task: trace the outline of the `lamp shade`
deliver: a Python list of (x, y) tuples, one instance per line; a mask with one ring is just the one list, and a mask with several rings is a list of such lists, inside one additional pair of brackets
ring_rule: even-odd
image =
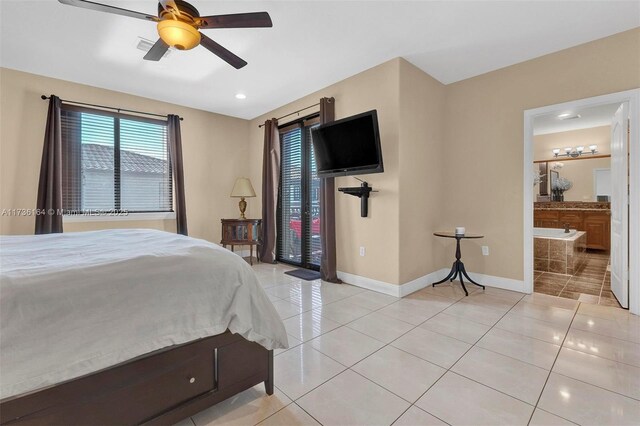
[(236, 181), (233, 188), (230, 197), (255, 197), (256, 195), (255, 191), (249, 179), (245, 177), (239, 177)]
[(200, 42), (200, 34), (196, 28), (182, 21), (170, 19), (160, 21), (157, 25), (157, 29), (160, 37), (166, 44), (179, 50), (188, 50), (197, 46)]

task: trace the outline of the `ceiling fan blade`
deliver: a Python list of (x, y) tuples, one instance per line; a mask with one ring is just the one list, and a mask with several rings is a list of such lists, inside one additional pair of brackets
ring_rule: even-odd
[(160, 0), (159, 2), (163, 9), (167, 11), (168, 12), (174, 13), (178, 16), (182, 15), (175, 1), (176, 0)]
[(237, 69), (239, 69), (247, 65), (247, 62), (237, 56), (222, 46), (205, 35), (201, 33), (201, 39), (200, 44), (207, 49)]
[(198, 27), (208, 29), (215, 28), (241, 28), (264, 27), (272, 27), (272, 22), (268, 12), (256, 12), (254, 13), (245, 13), (222, 15), (207, 16), (199, 18)]
[(169, 47), (162, 39), (158, 39), (158, 40), (146, 54), (143, 59), (153, 61), (159, 61), (165, 54), (169, 48)]
[(84, 8), (97, 11), (110, 13), (124, 16), (157, 22), (160, 19), (155, 16), (143, 13), (120, 8), (113, 6), (103, 4), (85, 0), (59, 0), (60, 3), (72, 6)]

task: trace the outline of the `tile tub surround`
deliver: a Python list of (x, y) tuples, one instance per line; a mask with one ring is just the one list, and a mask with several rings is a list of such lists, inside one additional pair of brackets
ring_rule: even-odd
[[(640, 319), (623, 310), (584, 304), (578, 301), (539, 294), (528, 295), (492, 288), (471, 290), (468, 298), (460, 292), (424, 289), (404, 298), (378, 298), (370, 291), (318, 281), (308, 282), (287, 278), (281, 265), (254, 264), (253, 268), (272, 299), (298, 305), (300, 309), (280, 309), (282, 317), (298, 318), (299, 329), (317, 328), (318, 333), (305, 342), (290, 338), (291, 349), (279, 351), (275, 358), (275, 393), (267, 397), (261, 384), (187, 419), (181, 426), (227, 425), (385, 425), (404, 426), (462, 424), (469, 425), (636, 424), (640, 414), (636, 377), (640, 367)], [(326, 328), (319, 317), (339, 322)], [(300, 291), (310, 295), (311, 301), (299, 298)], [(300, 315), (299, 311), (312, 312), (319, 315)], [(443, 288), (451, 290), (456, 288), (447, 283)]]
[(568, 275), (572, 275), (579, 270), (585, 264), (586, 258), (586, 233), (579, 230), (576, 234), (568, 238), (538, 237), (534, 237), (534, 270), (542, 272), (550, 272)]

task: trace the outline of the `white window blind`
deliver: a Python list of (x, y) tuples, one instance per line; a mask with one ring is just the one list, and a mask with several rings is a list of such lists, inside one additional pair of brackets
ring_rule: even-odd
[(79, 214), (100, 210), (139, 212), (173, 212), (172, 191), (172, 178), (170, 168), (166, 122), (76, 107), (65, 106), (62, 112), (63, 181), (63, 207), (66, 214)]

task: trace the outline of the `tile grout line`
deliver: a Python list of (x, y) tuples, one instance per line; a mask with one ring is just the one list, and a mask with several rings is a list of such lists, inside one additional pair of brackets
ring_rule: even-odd
[[(547, 385), (548, 381), (559, 356), (563, 347), (576, 315), (580, 307), (581, 302), (578, 302), (578, 305), (576, 309), (562, 341), (560, 345), (560, 348), (557, 353), (553, 363), (549, 369), (549, 373), (541, 390), (537, 400), (535, 404), (534, 409), (527, 423), (528, 426), (531, 422), (536, 409), (537, 409), (541, 398)], [(564, 419), (564, 418), (554, 413), (553, 414)]]
[[(554, 343), (534, 337), (498, 327), (497, 324), (503, 318), (502, 316), (494, 326), (490, 326), (483, 324), (490, 329), (473, 343), (445, 334), (435, 330), (426, 330), (458, 341), (464, 343), (476, 346), (479, 341), (494, 328), (505, 332), (551, 345), (560, 347), (558, 343)], [(509, 355), (506, 355), (491, 349), (480, 346), (478, 346), (479, 348), (523, 363), (546, 370), (545, 368), (527, 361), (522, 360)], [(539, 321), (553, 325), (553, 323), (530, 316), (514, 314), (526, 319)], [(395, 348), (406, 353), (442, 368), (443, 367), (430, 361), (408, 352), (400, 348), (393, 346)], [(418, 328), (429, 320), (433, 318), (432, 316), (417, 326)], [(436, 315), (446, 313), (444, 310), (437, 313)], [(515, 307), (522, 300), (520, 300), (513, 306)], [(469, 320), (459, 317), (455, 317), (464, 320), (469, 321)], [(565, 333), (568, 333), (569, 329), (568, 327)], [(507, 310), (506, 316), (509, 312)], [(446, 314), (452, 316), (454, 315), (448, 314)]]
[[(464, 352), (461, 356), (457, 358), (456, 362), (453, 363), (450, 367), (445, 369), (446, 371), (435, 381), (417, 398), (415, 402), (419, 401), (430, 389), (444, 377), (447, 373), (451, 371), (452, 374), (455, 374), (460, 375), (457, 373), (450, 370), (456, 365), (459, 360), (463, 357), (474, 347), (475, 347), (475, 344), (472, 344), (468, 350)], [(494, 325), (489, 328), (478, 340), (478, 341), (482, 339), (499, 321), (511, 311), (511, 309), (525, 297), (524, 293), (514, 304), (513, 306), (498, 319)], [(427, 411), (412, 403), (410, 407), (401, 414), (392, 424), (394, 423), (408, 411), (411, 407), (415, 405), (418, 409), (420, 409), (437, 418), (440, 420), (444, 421), (444, 420)], [(483, 386), (487, 387), (496, 391), (504, 394), (503, 392), (499, 391), (488, 386), (478, 382), (472, 379), (467, 378), (466, 376), (461, 376), (478, 383)], [(463, 299), (462, 297), (455, 302), (445, 309), (445, 310), (452, 306), (462, 301)], [(515, 398), (510, 395), (507, 395), (515, 399), (518, 399), (516, 398)], [(420, 324), (420, 325), (424, 324), (427, 320)], [(438, 365), (439, 367), (444, 368), (444, 367)], [(415, 328), (419, 327), (419, 325), (415, 327)], [(445, 420), (445, 423), (450, 424), (446, 422)], [(399, 338), (402, 337), (401, 335)], [(394, 341), (397, 340), (396, 338)]]
[[(640, 403), (640, 399), (625, 394), (619, 393), (621, 392), (611, 390), (595, 384), (587, 382), (587, 381), (570, 376), (562, 373), (554, 372), (556, 374), (570, 379), (575, 381), (580, 382), (593, 387), (598, 388), (607, 392), (615, 394), (625, 398), (633, 400)], [(564, 348), (566, 349), (575, 351), (574, 349), (568, 348)], [(591, 356), (596, 356), (595, 354)]]
[[(406, 323), (413, 326), (411, 329), (397, 337), (397, 338), (388, 343), (384, 342), (382, 347), (368, 355), (364, 359), (372, 355), (386, 347), (391, 346), (396, 349), (400, 350), (413, 356), (424, 361), (442, 368), (442, 367), (429, 361), (419, 357), (413, 354), (411, 354), (403, 350), (392, 345), (393, 342), (399, 339), (403, 336), (418, 328), (425, 323), (434, 317), (440, 314), (445, 312), (448, 308), (458, 303), (464, 301), (464, 296), (456, 300), (448, 299), (454, 301), (450, 305), (443, 309), (435, 313), (423, 321), (419, 324), (415, 325), (414, 324)], [(550, 369), (541, 392), (539, 396), (529, 421), (531, 421), (536, 409), (539, 409), (543, 411), (548, 412), (548, 411), (538, 407), (539, 402), (546, 386), (551, 373), (555, 364), (564, 345), (567, 338), (568, 333), (571, 329), (574, 320), (578, 312), (582, 302), (578, 302), (577, 308), (573, 310), (573, 315), (568, 327), (565, 333), (565, 335), (557, 353), (553, 363)], [(355, 373), (362, 377), (366, 380), (382, 388), (410, 404), (408, 408), (402, 413), (401, 413), (399, 417), (394, 420), (394, 423), (408, 411), (412, 406), (416, 406), (418, 409), (427, 412), (416, 405), (416, 404), (406, 400), (383, 386), (369, 379), (351, 368), (363, 361), (362, 359), (351, 366), (345, 366), (341, 363), (327, 355), (319, 351), (319, 352), (342, 365), (346, 368), (339, 373), (329, 379), (325, 381), (320, 385), (318, 387), (327, 382), (333, 379), (333, 378), (347, 370), (350, 370)], [(517, 300), (507, 312), (492, 326), (491, 325), (488, 331), (479, 338), (476, 342), (472, 344), (470, 348), (448, 369), (423, 393), (415, 402), (416, 402), (429, 391), (429, 389), (443, 377), (446, 372), (450, 371), (457, 363), (463, 357), (489, 332), (494, 328), (501, 329), (496, 326), (498, 322), (512, 310), (517, 304), (523, 300), (526, 295), (523, 295)], [(331, 331), (335, 331), (341, 327), (345, 327), (349, 324), (355, 321), (372, 313), (377, 312), (395, 303), (399, 300), (402, 300), (402, 298), (397, 298), (397, 300), (388, 304), (382, 306), (372, 311), (345, 324), (341, 324), (336, 328), (328, 331), (327, 333)], [(596, 387), (605, 390), (605, 391), (614, 393), (630, 399), (636, 399), (611, 390), (603, 388), (599, 386), (577, 379), (571, 378), (573, 377), (563, 375), (559, 373), (555, 373), (563, 376), (568, 377), (571, 379), (579, 381), (588, 385)], [(348, 299), (348, 298), (356, 295), (353, 295), (344, 297), (344, 298), (331, 302), (327, 305), (338, 302), (342, 300)], [(444, 334), (435, 332), (442, 335), (468, 344), (468, 343), (451, 336)], [(605, 277), (606, 279), (606, 271), (603, 277), (603, 284), (601, 288), (601, 293), (603, 288), (604, 282)], [(498, 390), (497, 391), (504, 394), (509, 396), (515, 399), (519, 399)], [(393, 317), (388, 317), (402, 322), (406, 322)], [(308, 341), (302, 343), (307, 343), (316, 338), (321, 336), (322, 334)], [(494, 389), (486, 385), (479, 382), (475, 382), (482, 385)], [(303, 395), (303, 396), (312, 391), (318, 388), (316, 387), (308, 392)], [(547, 342), (539, 339), (535, 339), (547, 343), (554, 344), (554, 343)], [(616, 339), (618, 340), (627, 341), (623, 339)], [(516, 360), (518, 358), (509, 357)], [(457, 374), (459, 373), (452, 372), (452, 374)], [(527, 317), (530, 318), (535, 319), (537, 318), (531, 317)], [(387, 316), (383, 312), (382, 315)], [(584, 330), (579, 330), (582, 331), (591, 332)], [(535, 338), (528, 336), (524, 336), (526, 337)], [(316, 351), (318, 349), (312, 348)], [(530, 406), (532, 404), (526, 403)], [(434, 414), (428, 413), (432, 416)], [(593, 334), (602, 335), (597, 333)], [(438, 296), (436, 293), (434, 296)], [(468, 379), (474, 381), (476, 380), (470, 379)], [(301, 396), (298, 400), (303, 397)], [(492, 307), (486, 306), (488, 308)], [(520, 334), (519, 332), (515, 334)], [(369, 337), (373, 337), (368, 335), (367, 335)], [(527, 362), (519, 360), (522, 362)], [(534, 365), (533, 363), (529, 365)], [(490, 351), (490, 349), (486, 349)], [(298, 405), (296, 401), (296, 405)], [(303, 411), (307, 411), (303, 409)]]
[(605, 268), (602, 280), (600, 292), (598, 300), (598, 304), (599, 306), (602, 299), (602, 294), (604, 290), (604, 286), (606, 278), (607, 272), (607, 268), (605, 265)]
[[(324, 381), (322, 383), (301, 395), (296, 399), (291, 398), (287, 395), (293, 402), (297, 401), (311, 392), (315, 390), (319, 387), (331, 380), (350, 368), (350, 367), (346, 366), (337, 360), (330, 356), (320, 351), (312, 346), (309, 347), (315, 351), (337, 363), (341, 366), (345, 368), (336, 374)], [(322, 333), (306, 341), (302, 341), (300, 345), (295, 346), (294, 348), (310, 342), (315, 339), (333, 331), (337, 330), (342, 327), (346, 327), (350, 323), (356, 321), (362, 317), (360, 317), (346, 324), (340, 324), (339, 326), (324, 333)], [(371, 314), (372, 313), (382, 309), (396, 302), (392, 302), (388, 304), (380, 307), (373, 311), (372, 311), (365, 315), (363, 317)], [(390, 345), (389, 343), (382, 342), (378, 340), (378, 341), (386, 344), (382, 347), (367, 356), (370, 356), (377, 352), (384, 347)], [(352, 330), (371, 338), (377, 341), (377, 339), (355, 330), (348, 327)], [(383, 387), (374, 382), (371, 382), (381, 387)], [(348, 296), (344, 298), (346, 299), (353, 296)], [(277, 355), (279, 356), (285, 352), (283, 352)], [(285, 392), (281, 390), (282, 392), (286, 394)], [(408, 323), (406, 324), (413, 325)], [(406, 331), (408, 332), (412, 330)], [(397, 299), (400, 300), (400, 298)]]
[[(413, 406), (421, 410), (426, 412), (431, 415), (434, 415), (422, 409), (415, 404), (421, 397), (425, 394), (449, 371), (475, 346), (482, 338), (494, 328), (501, 329), (498, 327), (496, 327), (497, 323), (505, 317), (516, 305), (523, 300), (526, 295), (522, 295), (520, 298), (515, 301), (509, 310), (506, 311), (484, 334), (472, 344), (470, 348), (456, 360), (456, 362), (441, 375), (429, 388), (418, 397), (414, 403), (410, 402), (403, 398), (381, 385), (364, 376), (351, 368), (363, 361), (361, 360), (350, 366), (346, 366), (336, 360), (330, 356), (312, 347), (312, 349), (316, 350), (346, 368), (306, 393), (301, 396), (297, 399), (292, 401), (297, 404), (303, 411), (307, 412), (303, 408), (299, 406), (296, 401), (334, 378), (338, 375), (343, 373), (344, 371), (349, 370), (357, 374), (366, 380), (398, 397), (402, 400), (410, 404), (408, 408), (395, 419), (393, 424)], [(380, 342), (385, 344), (375, 351), (368, 355), (364, 359), (371, 356), (377, 352), (388, 346), (391, 346), (396, 349), (400, 350), (410, 355), (429, 363), (437, 366), (443, 369), (443, 367), (430, 361), (424, 359), (395, 347), (392, 343), (419, 327), (434, 317), (445, 312), (449, 308), (454, 305), (465, 300), (464, 297), (462, 297), (456, 300), (450, 299), (448, 300), (454, 300), (453, 303), (430, 316), (419, 324), (415, 325), (414, 324), (406, 323), (413, 326), (413, 327), (402, 334), (388, 343)], [(578, 306), (573, 312), (573, 316), (571, 321), (565, 333), (564, 339), (560, 346), (553, 365), (552, 365), (540, 395), (539, 396), (531, 416), (532, 417), (536, 409), (549, 377), (561, 350), (565, 341), (574, 319), (577, 314), (580, 304), (578, 301)], [(345, 327), (349, 324), (355, 321), (372, 313), (377, 312), (391, 305), (396, 302), (392, 302), (382, 306), (368, 313), (345, 324), (340, 324), (337, 328), (327, 331), (327, 333), (337, 330), (341, 327)], [(496, 391), (504, 394), (529, 405), (530, 404), (515, 397), (493, 388), (484, 384), (468, 378), (462, 375), (461, 376), (487, 387)], [(469, 343), (448, 335), (436, 332), (436, 333), (453, 339), (465, 343), (469, 344)], [(307, 343), (326, 333), (322, 333), (314, 338), (302, 343), (302, 344)], [(345, 300), (353, 296), (348, 296), (344, 298), (330, 303), (335, 303), (341, 300)], [(547, 343), (554, 344), (552, 343), (548, 342), (528, 336), (524, 336)], [(523, 316), (527, 318), (535, 319), (537, 318), (529, 317), (525, 315)], [(513, 359), (518, 360), (517, 358), (508, 357)], [(452, 374), (459, 374), (456, 373), (452, 371)], [(487, 306), (485, 307), (491, 309), (491, 307)], [(308, 414), (317, 421), (314, 417), (307, 413)], [(389, 317), (397, 320), (397, 318)], [(403, 298), (398, 298), (399, 301)], [(536, 365), (527, 363), (527, 364), (532, 365)], [(490, 349), (486, 349), (492, 352)], [(519, 361), (523, 362), (527, 362), (519, 360)], [(406, 321), (399, 320), (402, 322)], [(374, 337), (366, 335), (369, 337)], [(480, 305), (484, 307), (484, 305)], [(465, 318), (461, 318), (464, 320)], [(367, 334), (361, 333), (365, 335)], [(608, 390), (603, 388), (604, 390)], [(437, 418), (437, 416), (433, 416)]]
[[(345, 369), (334, 375), (317, 386), (300, 396), (296, 400), (292, 399), (292, 401), (296, 402), (300, 399), (312, 392), (321, 386), (344, 372), (344, 371), (349, 370), (363, 377), (367, 380), (380, 387), (397, 396), (404, 401), (408, 402), (410, 405), (404, 412), (400, 414), (400, 416), (393, 421), (392, 424), (396, 422), (403, 414), (415, 404), (409, 402), (387, 389), (375, 382), (363, 376), (357, 372), (346, 366), (330, 356), (325, 354), (322, 352), (312, 347), (310, 348), (316, 351), (325, 356), (344, 367)], [(385, 345), (373, 352), (366, 357), (368, 357), (376, 353), (382, 349), (387, 346), (391, 346), (392, 343), (403, 336), (417, 328), (421, 325), (448, 308), (461, 301), (462, 297), (456, 300), (448, 298), (445, 299), (454, 300), (450, 305), (434, 314), (419, 324), (417, 325), (411, 324), (401, 320), (395, 319), (407, 324), (413, 326), (413, 327), (402, 334), (395, 339), (389, 342), (381, 342)], [(363, 317), (360, 317), (360, 318), (353, 320), (346, 324), (341, 324), (340, 326), (319, 335), (305, 342), (302, 342), (299, 346), (305, 343), (307, 343), (314, 339), (330, 332), (336, 330), (341, 327), (347, 327), (354, 331), (358, 332), (364, 335), (372, 338), (378, 340), (373, 337), (365, 334), (351, 328), (347, 325)], [(382, 306), (370, 312), (363, 316), (366, 316), (379, 311), (404, 298), (397, 298), (397, 300), (388, 304)], [(406, 353), (441, 368), (444, 368), (429, 361), (423, 359), (415, 355), (398, 348), (392, 347), (398, 349)], [(432, 384), (427, 390), (431, 388), (442, 376)], [(348, 296), (341, 300), (343, 300), (353, 296)], [(422, 397), (423, 393), (416, 401)], [(427, 412), (428, 414), (433, 415), (433, 414)], [(524, 295), (519, 299), (520, 301)], [(387, 315), (381, 314), (385, 317)], [(362, 361), (361, 359), (358, 363)], [(446, 374), (446, 370), (444, 374), (442, 375)], [(286, 395), (284, 391), (282, 392)]]
[[(602, 299), (602, 293), (604, 290), (604, 282), (606, 279), (606, 275), (607, 271), (605, 267), (604, 272), (600, 286), (600, 291), (598, 296), (598, 303), (591, 303), (599, 306)], [(575, 283), (577, 274), (572, 274), (562, 288), (556, 297), (561, 297), (566, 298), (560, 295), (566, 290), (569, 283), (573, 281)], [(534, 279), (534, 293), (535, 291), (535, 284), (538, 279), (545, 274), (563, 275), (564, 274), (552, 273), (554, 272), (543, 271), (541, 275)], [(587, 256), (587, 260), (581, 269), (583, 270), (587, 267), (590, 259), (598, 259)], [(580, 282), (579, 278), (577, 281)], [(580, 303), (585, 303), (584, 301)]]
[(571, 280), (572, 276), (568, 278), (560, 292), (559, 292), (557, 297), (561, 297), (560, 295), (563, 293), (566, 288), (568, 284)]
[[(321, 317), (339, 324), (339, 326), (313, 337), (307, 341), (303, 341), (298, 345), (291, 347), (274, 356), (278, 356), (294, 348), (310, 342), (315, 339), (338, 329), (342, 327), (347, 327), (354, 331), (358, 331), (357, 332), (386, 344), (386, 342), (383, 342), (373, 337), (354, 329), (353, 329), (347, 325), (373, 313), (385, 308), (396, 302), (392, 302), (390, 303), (367, 313), (362, 316), (355, 319), (344, 324), (338, 322), (320, 314)], [(292, 316), (286, 319), (289, 319), (321, 308), (326, 305), (320, 305), (317, 307), (309, 310)], [(341, 301), (345, 300), (356, 295), (361, 293), (358, 293), (353, 295), (337, 300), (333, 302), (327, 303), (327, 305)], [(397, 320), (410, 325), (414, 325), (404, 322), (406, 321)], [(290, 336), (298, 339), (296, 336)], [(319, 352), (324, 355), (326, 355), (322, 352), (318, 351)], [(334, 361), (338, 362), (338, 361), (332, 358)], [(368, 309), (367, 307), (362, 309)], [(283, 318), (282, 321), (286, 321)], [(313, 349), (317, 351), (317, 349), (313, 348)], [(289, 302), (294, 304), (294, 302)]]
[(391, 424), (392, 425), (396, 423), (409, 409), (414, 406), (419, 409), (440, 420), (449, 425), (451, 425), (442, 419), (431, 413), (419, 407), (414, 404), (418, 401), (450, 370), (432, 362), (424, 359), (408, 352), (400, 348), (391, 345), (392, 343), (399, 339), (410, 332), (416, 329), (437, 315), (444, 312), (445, 310), (458, 303), (463, 299), (461, 297), (448, 306), (419, 324), (415, 326), (410, 330), (409, 330), (387, 344), (387, 346), (392, 346), (392, 347), (417, 358), (430, 363), (437, 366), (437, 367), (445, 369), (445, 372), (436, 380), (412, 403), (410, 403), (409, 407), (400, 414)]
[[(538, 277), (538, 278), (534, 280), (534, 293), (535, 291), (535, 281), (539, 280), (538, 279), (546, 274), (561, 275), (567, 275), (565, 274), (561, 274), (545, 271)], [(565, 283), (564, 283), (562, 288), (558, 293), (557, 295), (554, 295), (554, 297), (560, 297), (560, 295), (564, 290), (568, 284), (569, 280), (570, 282), (571, 277), (569, 277)], [(541, 294), (545, 294), (547, 293), (543, 293)]]
[(320, 425), (324, 425), (310, 413), (301, 406), (295, 401), (292, 401), (292, 404), (294, 404), (300, 408), (302, 410), (314, 420)]

